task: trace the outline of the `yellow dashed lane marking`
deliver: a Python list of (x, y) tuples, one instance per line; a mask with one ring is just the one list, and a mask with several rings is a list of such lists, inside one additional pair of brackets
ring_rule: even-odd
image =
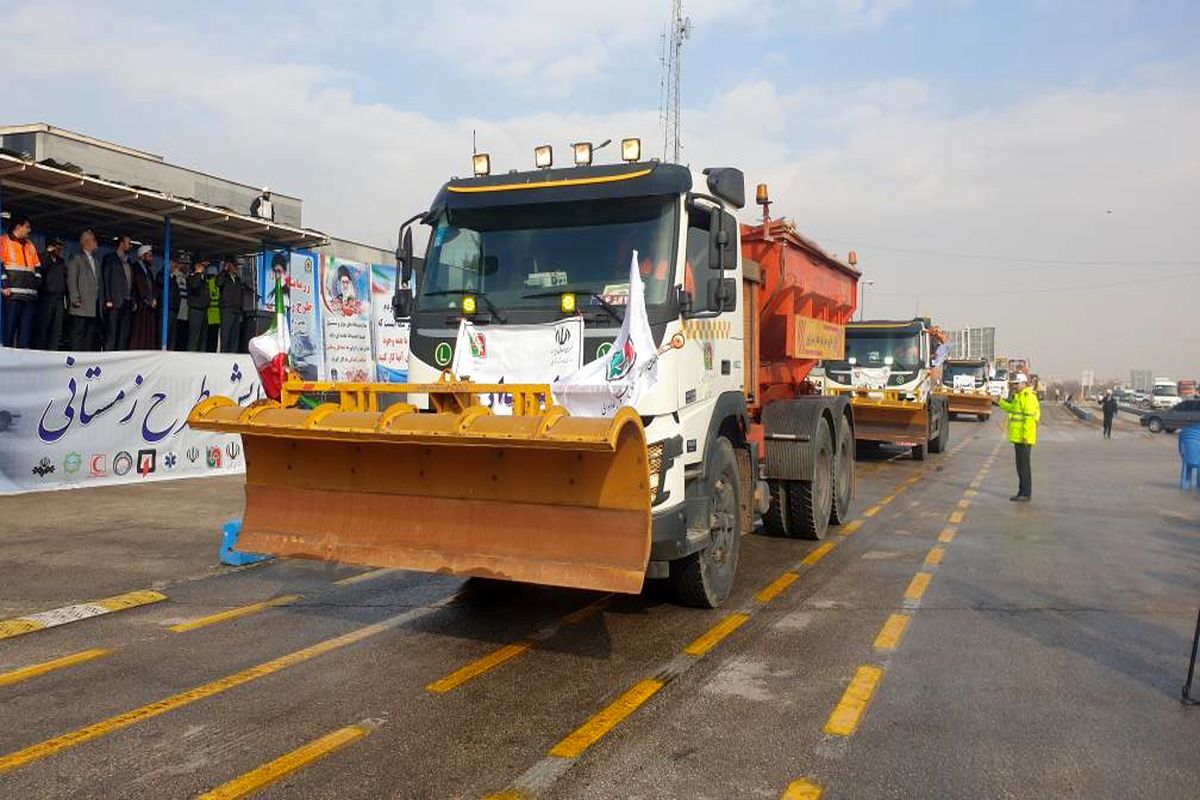
[(410, 611), (266, 662), (217, 680), (27, 747), (0, 757), (0, 774), (52, 755), (59, 752), (224, 692), (295, 665), (361, 641), (395, 627), (413, 617)]
[(724, 639), (749, 619), (749, 614), (736, 612), (729, 615), (695, 640), (685, 648), (684, 652), (693, 656), (702, 656), (711, 650)]
[(166, 600), (166, 596), (156, 591), (140, 590), (89, 602), (26, 615), (22, 617), (0, 621), (0, 639), (5, 639), (106, 614), (125, 610)]
[(881, 510), (882, 506), (878, 505), (875, 505), (870, 507), (863, 512), (863, 516), (868, 518), (874, 516)]
[(10, 685), (55, 671), (109, 655), (113, 650), (101, 648), (94, 648), (59, 658), (0, 674), (0, 686)]
[(481, 658), (466, 665), (447, 676), (428, 685), (425, 689), (434, 693), (445, 693), (497, 667), (529, 650), (534, 644), (530, 641), (521, 641), (503, 647)]
[(932, 577), (932, 573), (918, 572), (913, 578), (907, 588), (904, 595), (905, 599), (912, 600), (918, 600), (922, 597), (928, 586)]
[(964, 518), (964, 513), (960, 510), (952, 512), (949, 516), (948, 521), (952, 524), (956, 525), (961, 523)]
[(804, 778), (799, 778), (790, 783), (781, 796), (780, 800), (821, 800), (824, 791), (823, 787)]
[(979, 493), (975, 489), (967, 489), (964, 493), (964, 497), (969, 499), (974, 497)]
[(652, 678), (638, 683), (607, 707), (598, 713), (550, 750), (550, 755), (565, 758), (577, 758), (591, 746), (650, 699), (664, 685), (663, 681)]
[(842, 697), (825, 724), (824, 731), (827, 735), (850, 736), (855, 732), (883, 675), (883, 669), (865, 664), (858, 669)]
[(249, 796), (293, 773), (368, 735), (377, 727), (374, 723), (365, 722), (339, 729), (282, 756), (199, 796), (199, 800), (235, 800)]
[(169, 630), (179, 633), (193, 630), (215, 624), (252, 615), (273, 607), (288, 605), (303, 599), (301, 595), (292, 594), (280, 596), (256, 603), (228, 610), (170, 626)]
[(896, 498), (896, 494), (892, 493), (882, 498), (878, 501), (878, 505), (882, 506), (891, 503)]
[(924, 563), (928, 565), (941, 565), (945, 552), (944, 548), (934, 546), (927, 554)]
[(849, 522), (843, 527), (842, 532), (843, 536), (849, 536), (855, 532), (862, 526), (863, 522), (861, 519), (856, 519)]
[(959, 500), (956, 505), (960, 509), (965, 510), (969, 508), (971, 504), (970, 500), (964, 498)]
[(800, 577), (798, 573), (790, 572), (786, 572), (763, 589), (755, 596), (755, 600), (760, 603), (765, 603), (769, 602), (789, 587)]
[(836, 547), (836, 543), (831, 541), (822, 544), (806, 555), (801, 562), (806, 565), (812, 565), (817, 563)]
[(957, 529), (952, 526), (947, 526), (939, 533), (938, 541), (944, 543), (948, 543), (952, 541), (957, 533)]
[(569, 613), (563, 617), (563, 622), (570, 625), (574, 625), (585, 621), (604, 609), (613, 599), (612, 595), (607, 595), (580, 609)]
[(909, 623), (909, 616), (904, 614), (891, 614), (881, 629), (874, 642), (875, 650), (890, 651), (896, 649)]

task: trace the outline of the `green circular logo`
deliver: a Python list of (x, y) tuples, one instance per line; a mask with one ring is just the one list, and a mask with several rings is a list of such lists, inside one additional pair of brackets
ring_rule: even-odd
[(602, 358), (610, 352), (612, 348), (611, 342), (604, 342), (597, 347), (596, 354), (596, 358)]
[(435, 349), (434, 357), (438, 366), (444, 367), (448, 365), (452, 358), (452, 347), (446, 342), (440, 342)]

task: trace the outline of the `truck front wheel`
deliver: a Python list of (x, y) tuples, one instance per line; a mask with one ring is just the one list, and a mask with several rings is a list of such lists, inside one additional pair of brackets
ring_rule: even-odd
[(671, 579), (680, 601), (687, 605), (703, 608), (719, 607), (730, 595), (737, 566), (740, 546), (742, 513), (741, 488), (737, 458), (731, 442), (726, 437), (718, 437), (710, 450), (706, 473), (708, 494), (712, 499), (712, 511), (710, 517), (710, 543), (699, 551), (670, 564)]

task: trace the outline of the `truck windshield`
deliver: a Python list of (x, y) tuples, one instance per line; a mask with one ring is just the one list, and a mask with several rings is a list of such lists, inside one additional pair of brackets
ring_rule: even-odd
[(943, 383), (949, 386), (953, 386), (955, 376), (969, 376), (974, 379), (975, 385), (980, 386), (987, 380), (986, 371), (984, 365), (977, 365), (948, 363), (944, 365), (943, 374)]
[(1156, 384), (1153, 388), (1153, 393), (1156, 396), (1171, 397), (1177, 397), (1179, 396), (1176, 385), (1160, 384)]
[(677, 200), (673, 197), (640, 198), (448, 210), (437, 220), (431, 236), (421, 292), (421, 309), (457, 309), (466, 293), (486, 296), (488, 309), (558, 308), (561, 292), (576, 292), (580, 309), (593, 305), (623, 306), (628, 300), (631, 253), (637, 249), (647, 306), (662, 304), (668, 298), (675, 250)]
[(859, 335), (848, 329), (846, 341), (846, 360), (838, 363), (845, 365), (853, 358), (857, 367), (877, 367), (890, 366), (894, 369), (903, 370), (915, 370), (920, 369), (922, 362), (919, 336), (906, 332), (899, 332), (894, 334), (873, 330), (866, 335)]

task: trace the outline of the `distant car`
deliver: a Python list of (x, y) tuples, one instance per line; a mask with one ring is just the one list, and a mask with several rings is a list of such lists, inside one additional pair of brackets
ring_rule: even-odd
[(1173, 408), (1164, 410), (1154, 410), (1141, 415), (1140, 423), (1154, 433), (1171, 432), (1194, 425), (1200, 425), (1200, 400), (1190, 399), (1176, 404)]
[(1150, 408), (1152, 405), (1152, 396), (1147, 392), (1135, 390), (1131, 394), (1130, 402), (1133, 404), (1143, 408)]

